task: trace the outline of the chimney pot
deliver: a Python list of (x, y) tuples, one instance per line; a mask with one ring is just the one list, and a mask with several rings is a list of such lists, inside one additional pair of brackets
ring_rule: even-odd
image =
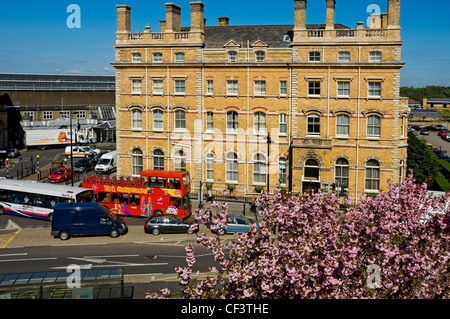
[(220, 17), (218, 19), (219, 24), (218, 22), (219, 27), (220, 26), (229, 26), (229, 20), (231, 20), (227, 17), (224, 16)]

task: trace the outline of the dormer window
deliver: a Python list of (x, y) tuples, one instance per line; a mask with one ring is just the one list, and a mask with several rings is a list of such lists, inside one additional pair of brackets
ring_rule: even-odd
[(265, 60), (265, 52), (263, 51), (256, 51), (255, 56), (256, 54), (256, 62), (264, 62)]
[(228, 61), (231, 62), (237, 62), (237, 52), (235, 51), (231, 51), (229, 52), (228, 53)]

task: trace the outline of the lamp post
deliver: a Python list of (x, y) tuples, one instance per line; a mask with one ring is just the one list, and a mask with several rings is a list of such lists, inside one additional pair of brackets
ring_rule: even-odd
[(9, 179), (9, 158), (7, 158), (6, 161), (6, 178)]
[(40, 157), (41, 156), (37, 155), (37, 176), (39, 182), (40, 179)]

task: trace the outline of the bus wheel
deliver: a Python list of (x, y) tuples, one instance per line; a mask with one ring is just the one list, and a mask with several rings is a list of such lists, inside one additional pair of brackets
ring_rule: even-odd
[(152, 234), (156, 236), (160, 235), (160, 230), (158, 228), (154, 228), (152, 231)]
[(118, 238), (120, 236), (120, 232), (117, 230), (111, 230), (110, 235), (111, 238)]
[(63, 231), (59, 234), (59, 238), (62, 240), (66, 240), (70, 239), (70, 235), (69, 232), (65, 231)]

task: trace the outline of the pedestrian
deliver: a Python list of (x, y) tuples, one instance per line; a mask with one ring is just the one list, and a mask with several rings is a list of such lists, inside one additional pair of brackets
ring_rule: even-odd
[(211, 188), (208, 188), (207, 196), (207, 200), (205, 201), (209, 202), (208, 201), (212, 203), (213, 199)]

